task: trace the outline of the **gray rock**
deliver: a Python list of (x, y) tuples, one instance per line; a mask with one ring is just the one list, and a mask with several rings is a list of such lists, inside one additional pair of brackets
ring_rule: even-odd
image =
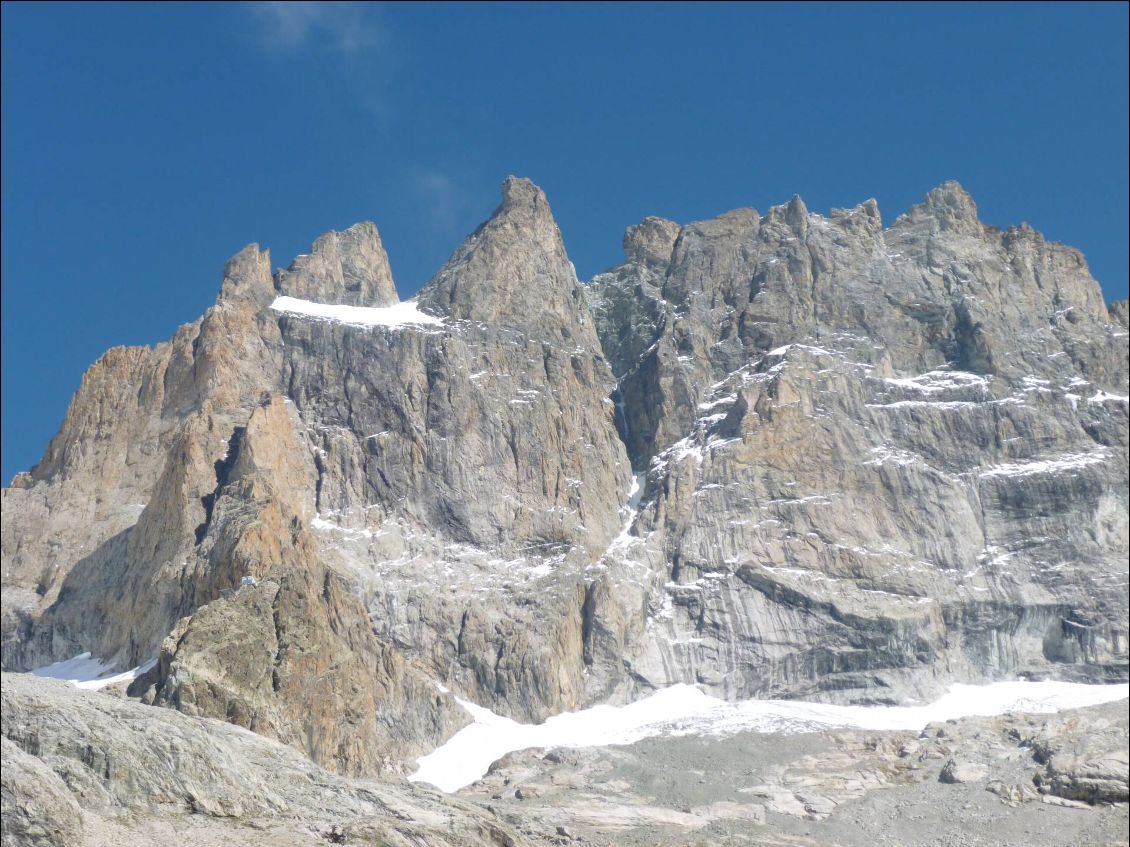
[[(1022, 226), (1001, 232), (978, 222), (974, 202), (954, 183), (946, 183), (884, 230), (874, 201), (825, 217), (809, 213), (797, 198), (763, 216), (746, 209), (682, 227), (666, 266), (630, 247), (625, 263), (595, 279), (588, 290), (604, 347), (619, 382), (621, 429), (635, 468), (648, 474), (632, 553), (659, 572), (646, 593), (654, 623), (638, 641), (627, 615), (605, 639), (630, 656), (633, 673), (655, 686), (696, 679), (725, 697), (798, 695), (893, 701), (938, 690), (916, 670), (939, 665), (970, 680), (1027, 670), (1095, 681), (1125, 679), (1127, 507), (1127, 344), (1117, 305), (1109, 313), (1081, 255)], [(639, 601), (624, 580), (605, 595), (626, 610)]]
[[(192, 717), (76, 689), (60, 682), (4, 673), (2, 693), (4, 808), (4, 844), (71, 845), (97, 843), (98, 821), (124, 818), (132, 830), (142, 830), (149, 823), (167, 820), (194, 834), (206, 822), (204, 843), (236, 843), (257, 843), (267, 839), (255, 833), (272, 828), (307, 835), (307, 839), (272, 843), (307, 843), (337, 827), (352, 839), (400, 845), (420, 843), (457, 847), (531, 843), (481, 808), (407, 784), (352, 780), (322, 770), (293, 749), (220, 721)], [(45, 762), (65, 762), (71, 773), (83, 772), (87, 781), (101, 785), (111, 804), (88, 803), (89, 794), (73, 795)]]
[(225, 266), (218, 300), (231, 302), (244, 301), (259, 307), (268, 306), (276, 296), (274, 281), (272, 277), (269, 251), (260, 251), (258, 244), (251, 244), (231, 258)]
[(157, 656), (157, 667), (134, 691), (148, 701), (254, 728), (348, 774), (395, 769), (457, 729), (463, 719), (439, 687), (525, 721), (686, 681), (722, 697), (802, 696), (872, 703), (931, 696), (952, 680), (981, 681), (1024, 671), (1092, 682), (1127, 679), (1128, 454), (1126, 304), (1107, 307), (1080, 254), (1021, 226), (1002, 232), (979, 222), (972, 198), (949, 182), (885, 229), (875, 201), (817, 216), (798, 198), (763, 215), (745, 208), (686, 226), (651, 217), (624, 236), (625, 262), (580, 287), (543, 192), (527, 180), (509, 178), (494, 216), (466, 239), (417, 299), (442, 325), (360, 326), (270, 309), (275, 294), (373, 307), (396, 301), (386, 255), (372, 224), (322, 236), (309, 254), (271, 278), (269, 257), (252, 244), (227, 263), (217, 304), (161, 346), (113, 349), (90, 368), (42, 462), (3, 491), (3, 667), (21, 670), (89, 651), (125, 669)]
[[(219, 304), (168, 346), (115, 359), (113, 373), (91, 372), (54, 447), (24, 486), (5, 491), (5, 562), (5, 598), (28, 598), (12, 608), (4, 643), (8, 666), (31, 667), (89, 649), (126, 667), (163, 654), (149, 699), (258, 728), (308, 751), (319, 761), (351, 771), (398, 765), (459, 727), (427, 677), (444, 680), (475, 699), (522, 717), (537, 718), (583, 704), (584, 569), (620, 529), (630, 470), (614, 426), (610, 374), (595, 348), (595, 333), (542, 194), (527, 184), (513, 183), (496, 222), (475, 236), (471, 271), (502, 281), (521, 274), (528, 297), (561, 307), (531, 323), (529, 314), (499, 313), (497, 326), (453, 319), (445, 329), (352, 327), (268, 310), (262, 254), (250, 247), (229, 263)], [(309, 704), (309, 685), (280, 668), (295, 654), (339, 667), (342, 686), (362, 687), (366, 695)], [(262, 609), (228, 596), (246, 575), (279, 590)], [(307, 632), (298, 651), (277, 650), (280, 603)], [(448, 571), (440, 579), (464, 590), (440, 595), (418, 577), (424, 567)], [(376, 734), (339, 746), (357, 720), (376, 711)], [(119, 501), (104, 526), (84, 519), (92, 505)], [(144, 439), (144, 463), (121, 462), (121, 451)], [(299, 289), (280, 287), (305, 296), (334, 297), (335, 289)], [(98, 409), (117, 408), (117, 429)], [(378, 671), (354, 673), (358, 661)], [(347, 609), (356, 594), (366, 606)]]
[(278, 271), (275, 286), (280, 294), (314, 302), (372, 307), (391, 306), (399, 301), (386, 252), (376, 227), (372, 222), (361, 222), (341, 232), (331, 231), (317, 238), (308, 254), (297, 257), (287, 269)]
[(950, 784), (957, 784), (979, 782), (986, 778), (988, 771), (983, 765), (951, 759), (944, 766), (939, 776), (939, 782)]
[(4, 766), (0, 772), (0, 842), (5, 847), (75, 847), (82, 844), (82, 819), (79, 807), (63, 782), (48, 766), (5, 738), (0, 740)]
[[(740, 732), (719, 737), (679, 734), (653, 737), (633, 744), (572, 750), (568, 758), (533, 750), (514, 752), (495, 763), (483, 779), (460, 792), (464, 799), (482, 802), (496, 794), (493, 805), (504, 817), (521, 820), (526, 826), (565, 826), (577, 841), (612, 845), (700, 844), (713, 834), (724, 844), (846, 845), (897, 844), (901, 847), (1035, 845), (1121, 844), (1129, 827), (1124, 807), (1093, 805), (1038, 791), (1032, 776), (1045, 773), (1038, 759), (1051, 749), (1126, 750), (1126, 701), (1052, 715), (1011, 715), (959, 719), (919, 732), (832, 731), (800, 734)], [(984, 773), (967, 783), (940, 783), (937, 762), (956, 762), (958, 775), (972, 764), (995, 777), (986, 783)], [(512, 788), (538, 784), (541, 795), (518, 800)]]
[(1044, 765), (1044, 770), (1035, 777), (1036, 784), (1045, 795), (1093, 805), (1103, 803), (1125, 803), (1130, 799), (1130, 752), (1127, 748), (1126, 714), (1115, 718), (1095, 716), (1088, 711), (1056, 715), (1048, 718), (1035, 732), (1024, 738), (1024, 743), (1029, 746), (1036, 761)]
[(511, 176), (502, 185), (502, 203), (489, 220), (465, 240), (435, 277), (418, 294), (419, 307), (434, 314), (519, 330), (536, 339), (549, 339), (552, 343), (571, 345), (586, 353), (599, 353), (600, 346), (574, 268), (567, 255), (544, 192), (530, 181)]

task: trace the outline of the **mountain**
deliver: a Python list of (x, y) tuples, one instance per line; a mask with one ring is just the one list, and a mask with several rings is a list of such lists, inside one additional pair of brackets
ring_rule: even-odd
[(1081, 254), (1021, 225), (1002, 232), (979, 221), (973, 199), (951, 181), (885, 228), (875, 201), (819, 216), (797, 198), (764, 214), (744, 208), (688, 225), (650, 217), (624, 234), (624, 261), (586, 284), (579, 283), (544, 193), (528, 180), (507, 178), (499, 207), (408, 304), (399, 302), (381, 237), (371, 222), (324, 235), (283, 271), (255, 244), (227, 261), (215, 306), (162, 345), (111, 349), (89, 369), (42, 461), (3, 490), (3, 669), (25, 671), (86, 652), (119, 669), (142, 667), (129, 695), (200, 719), (221, 719), (298, 749), (321, 767), (354, 777), (396, 772), (469, 722), (456, 696), (525, 722), (602, 702), (624, 703), (679, 682), (726, 699), (782, 696), (865, 704), (933, 697), (950, 684), (1031, 675), (1090, 682), (1127, 681), (1128, 369), (1126, 300), (1108, 307)]

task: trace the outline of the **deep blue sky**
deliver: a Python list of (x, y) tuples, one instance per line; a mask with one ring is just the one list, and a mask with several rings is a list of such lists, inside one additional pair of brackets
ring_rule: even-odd
[(1127, 5), (701, 5), (447, 6), (2, 4), (2, 216), (3, 480), (38, 461), (87, 365), (112, 345), (160, 342), (211, 305), (225, 258), (253, 240), (271, 248), (275, 265), (285, 265), (321, 232), (371, 218), (381, 229), (402, 296), (412, 294), (498, 202), (498, 185), (509, 172), (531, 177), (546, 190), (583, 279), (617, 262), (622, 229), (651, 213), (687, 222), (740, 206), (769, 207), (799, 192), (814, 211), (876, 197), (888, 222), (941, 181), (955, 177), (975, 196), (984, 220), (999, 225), (1027, 221), (1050, 237), (1082, 248), (1109, 299), (1127, 292)]

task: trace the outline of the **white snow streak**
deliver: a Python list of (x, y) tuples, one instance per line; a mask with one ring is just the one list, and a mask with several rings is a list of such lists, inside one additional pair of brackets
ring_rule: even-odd
[(87, 651), (69, 659), (35, 669), (29, 673), (39, 677), (63, 680), (71, 683), (82, 689), (95, 690), (123, 681), (131, 681), (152, 668), (156, 662), (154, 658), (143, 664), (120, 673), (113, 673), (112, 667), (95, 658)]
[(1098, 390), (1092, 397), (1088, 398), (1088, 403), (1096, 403), (1115, 402), (1125, 404), (1130, 403), (1130, 397), (1122, 395), (1117, 395), (1108, 393), (1102, 390)]
[(418, 325), (443, 325), (443, 319), (421, 312), (417, 308), (416, 301), (404, 301), (388, 307), (365, 307), (344, 305), (322, 304), (286, 296), (280, 296), (269, 306), (272, 310), (283, 313), (294, 314), (356, 326), (375, 326), (396, 327)]
[(976, 374), (960, 371), (933, 371), (910, 378), (888, 378), (883, 381), (891, 385), (928, 394), (949, 390), (973, 387), (986, 388), (989, 382), (987, 378)]
[(1065, 454), (1049, 459), (998, 465), (980, 472), (980, 478), (1003, 476), (1023, 477), (1035, 474), (1068, 472), (1096, 464), (1103, 464), (1109, 457), (1111, 453), (1103, 448), (1086, 453)]
[(631, 535), (631, 529), (639, 512), (639, 505), (643, 495), (646, 481), (646, 473), (634, 474), (628, 494), (628, 500), (626, 506), (620, 511), (626, 514), (625, 522), (619, 535), (610, 543), (607, 553), (616, 550), (622, 550), (636, 540), (635, 536)]
[(851, 727), (868, 730), (920, 730), (929, 723), (974, 715), (989, 716), (1013, 712), (1044, 713), (1120, 700), (1130, 695), (1130, 685), (1088, 685), (1053, 681), (1037, 682), (1008, 681), (979, 686), (954, 684), (942, 698), (928, 705), (888, 707), (835, 705), (792, 701), (752, 700), (728, 703), (709, 696), (694, 687), (681, 684), (666, 688), (644, 699), (622, 707), (603, 705), (577, 712), (557, 715), (538, 725), (522, 724), (464, 700), (457, 700), (475, 720), (432, 753), (420, 758), (411, 780), (428, 783), (447, 793), (456, 791), (483, 777), (492, 762), (512, 751), (533, 748), (624, 745), (655, 735), (721, 735), (744, 731), (767, 732), (805, 732), (830, 727)]

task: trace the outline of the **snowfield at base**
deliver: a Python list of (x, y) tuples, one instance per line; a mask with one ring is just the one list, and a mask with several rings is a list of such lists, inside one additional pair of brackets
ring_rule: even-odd
[(415, 301), (403, 301), (388, 307), (365, 307), (344, 305), (322, 304), (286, 296), (278, 296), (269, 307), (275, 311), (359, 326), (381, 326), (390, 327), (420, 325), (443, 325), (443, 319), (419, 311)]
[(430, 754), (418, 759), (419, 769), (408, 779), (433, 785), (450, 794), (482, 778), (492, 762), (512, 751), (535, 748), (625, 745), (656, 735), (722, 735), (744, 731), (767, 732), (803, 732), (835, 727), (871, 730), (922, 730), (928, 723), (969, 716), (993, 716), (1009, 712), (1046, 713), (1116, 701), (1130, 696), (1130, 685), (1091, 685), (1050, 681), (1036, 682), (1010, 681), (978, 686), (955, 684), (939, 700), (923, 706), (847, 706), (794, 701), (753, 700), (730, 703), (716, 699), (687, 684), (674, 685), (627, 706), (598, 706), (578, 712), (557, 715), (538, 725), (522, 724), (463, 700), (457, 700), (475, 720)]
[(155, 658), (143, 664), (120, 673), (114, 673), (112, 667), (93, 657), (88, 651), (70, 659), (32, 670), (31, 674), (39, 677), (57, 679), (69, 682), (82, 689), (95, 690), (120, 682), (132, 680), (151, 669), (157, 663)]

